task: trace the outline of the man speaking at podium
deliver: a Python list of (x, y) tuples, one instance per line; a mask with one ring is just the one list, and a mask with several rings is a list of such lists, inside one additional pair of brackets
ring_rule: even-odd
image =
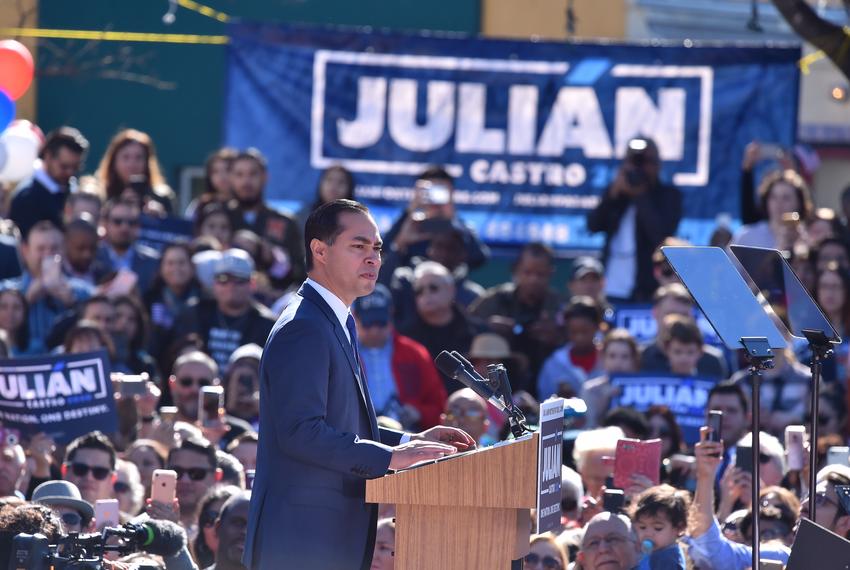
[(378, 427), (357, 347), (355, 326), (349, 308), (355, 299), (373, 292), (381, 264), (382, 240), (367, 207), (350, 200), (338, 200), (319, 207), (309, 217), (304, 228), (308, 278), (278, 320), (268, 338), (261, 363), (260, 431), (257, 466), (243, 560), (247, 568), (268, 570), (313, 568), (325, 570), (367, 570), (371, 564), (378, 506), (365, 503), (365, 479), (384, 476), (389, 469), (402, 469), (422, 460), (432, 460), (475, 445), (471, 437), (456, 428), (436, 427), (419, 434), (404, 434)]

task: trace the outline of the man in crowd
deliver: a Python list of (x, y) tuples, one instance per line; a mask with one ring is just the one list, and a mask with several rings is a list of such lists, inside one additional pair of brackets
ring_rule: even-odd
[(726, 444), (717, 478), (718, 482), (734, 456), (736, 445), (750, 430), (751, 420), (748, 398), (740, 384), (726, 381), (719, 383), (712, 387), (709, 393), (706, 409), (706, 416), (709, 410), (715, 410), (723, 412), (722, 425), (722, 438)]
[(251, 148), (240, 153), (233, 159), (230, 176), (234, 198), (228, 204), (233, 232), (243, 229), (250, 230), (263, 239), (270, 246), (261, 257), (267, 258), (260, 264), (267, 266), (272, 283), (279, 289), (283, 289), (302, 280), (305, 274), (301, 233), (295, 220), (269, 207), (264, 200), (264, 190), (268, 176), (266, 159), (257, 149)]
[[(528, 359), (530, 379), (536, 379), (542, 365), (551, 352), (564, 343), (563, 336), (556, 323), (555, 318), (562, 303), (560, 296), (549, 284), (554, 271), (554, 253), (547, 246), (537, 243), (531, 243), (523, 247), (512, 269), (513, 281), (489, 289), (469, 308), (472, 314), (487, 321), (492, 329), (508, 339), (514, 352), (525, 354)], [(514, 390), (525, 390), (535, 395), (536, 389), (532, 381), (527, 385), (514, 385)]]
[(74, 189), (75, 183), (74, 177), (80, 169), (90, 144), (76, 128), (64, 126), (48, 134), (40, 153), (41, 165), (35, 170), (31, 179), (24, 182), (17, 188), (12, 198), (9, 215), (21, 231), (21, 236), (26, 237), (34, 224), (42, 220), (48, 220), (58, 227), (62, 227), (64, 206), (69, 195)]
[(158, 270), (159, 254), (154, 250), (138, 242), (141, 223), (141, 211), (138, 205), (129, 201), (111, 201), (106, 203), (103, 209), (103, 220), (104, 236), (97, 253), (97, 259), (106, 267), (115, 272), (132, 272), (135, 276), (135, 284), (141, 294), (146, 291)]
[(33, 491), (32, 502), (45, 505), (51, 508), (57, 516), (61, 518), (65, 532), (83, 532), (87, 531), (94, 515), (94, 510), (92, 504), (82, 499), (79, 489), (73, 483), (66, 481), (51, 480), (41, 484)]
[(487, 402), (470, 388), (463, 388), (450, 395), (446, 403), (446, 408), (440, 419), (440, 424), (460, 428), (471, 436), (479, 445), (489, 443), (484, 441), (490, 426), (488, 414)]
[(113, 487), (116, 477), (116, 465), (117, 455), (114, 447), (110, 440), (102, 433), (97, 430), (72, 441), (67, 448), (62, 468), (63, 478), (73, 484), (79, 489), (82, 499), (91, 504), (95, 504), (97, 500), (113, 498), (115, 493)]
[(214, 263), (213, 299), (202, 299), (192, 304), (178, 317), (174, 330), (174, 339), (178, 340), (194, 332), (201, 337), (208, 353), (214, 358), (220, 369), (226, 369), (231, 355), (238, 347), (251, 343), (263, 345), (276, 319), (268, 309), (252, 299), (254, 264), (252, 259), (244, 250), (230, 249), (222, 253), (221, 258)]
[[(206, 440), (190, 438), (181, 440), (179, 444), (170, 450), (167, 462), (167, 469), (174, 470), (177, 474), (176, 496), (179, 504), (180, 522), (191, 537), (197, 534), (197, 522), (196, 513), (200, 501), (209, 488), (221, 480), (222, 472), (217, 467), (216, 451), (214, 446)], [(162, 511), (167, 512), (171, 506), (154, 503), (152, 517), (160, 518)]]
[(13, 440), (7, 438), (7, 441), (0, 441), (0, 498), (17, 495), (19, 485), (26, 473), (26, 459), (24, 451), (20, 444)]
[(577, 559), (583, 570), (632, 570), (637, 565), (639, 552), (632, 526), (630, 519), (624, 515), (607, 512), (602, 512), (593, 517), (585, 527)]
[(97, 228), (88, 215), (82, 218), (76, 218), (67, 223), (65, 227), (65, 253), (63, 267), (63, 274), (80, 280), (94, 286), (100, 284), (110, 271), (110, 267), (102, 259), (97, 259), (98, 243)]
[(590, 232), (603, 232), (605, 236), (603, 260), (607, 269), (606, 278), (606, 295), (612, 299), (643, 301), (648, 300), (657, 286), (652, 274), (652, 253), (665, 238), (675, 234), (682, 214), (682, 197), (679, 189), (660, 183), (661, 162), (657, 145), (651, 140), (639, 138), (629, 142), (627, 152), (615, 179), (605, 192), (596, 208), (587, 215), (587, 226)]
[(215, 532), (218, 539), (218, 547), (216, 553), (215, 564), (207, 570), (246, 570), (241, 561), (245, 546), (247, 524), (251, 495), (250, 491), (244, 491), (229, 498), (223, 505), (215, 525)]
[(240, 347), (232, 353), (229, 359), (225, 382), (225, 405), (228, 413), (251, 424), (254, 430), (258, 430), (259, 420), (259, 366), (262, 356), (262, 347), (253, 343), (249, 343)]
[(427, 429), (440, 423), (440, 415), (446, 399), (446, 391), (426, 347), (417, 342), (396, 332), (392, 323), (392, 298), (388, 289), (379, 283), (370, 295), (356, 299), (352, 307), (357, 327), (360, 350), (376, 415), (392, 417), (400, 422), (405, 429)]

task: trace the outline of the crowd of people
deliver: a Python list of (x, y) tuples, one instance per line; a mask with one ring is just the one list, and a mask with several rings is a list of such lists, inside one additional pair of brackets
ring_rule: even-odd
[[(472, 277), (492, 254), (453, 206), (453, 177), (436, 165), (411, 182), (413, 198), (383, 238), (382, 266), (375, 291), (352, 305), (369, 391), (382, 426), (414, 432), (442, 424), (463, 429), (483, 447), (511, 436), (504, 416), (474, 392), (439, 372), (432, 361), (442, 350), (459, 350), (486, 377), (489, 364), (506, 364), (517, 404), (534, 425), (539, 403), (552, 396), (582, 399), (586, 411), (570, 419), (562, 477), (562, 529), (533, 536), (524, 564), (526, 570), (686, 568), (735, 570), (749, 568), (754, 509), (761, 523), (762, 557), (786, 562), (798, 520), (815, 499), (818, 524), (850, 539), (850, 510), (838, 498), (835, 487), (850, 484), (850, 463), (828, 463), (828, 449), (848, 444), (847, 341), (838, 346), (825, 367), (818, 418), (817, 465), (791, 465), (784, 444), (786, 427), (809, 423), (810, 357), (806, 343), (779, 353), (761, 381), (761, 503), (751, 506), (752, 475), (737, 461), (736, 450), (750, 442), (751, 389), (742, 357), (710, 342), (698, 324), (698, 308), (658, 248), (683, 242), (674, 238), (682, 210), (682, 193), (660, 180), (660, 155), (650, 139), (633, 140), (617, 175), (587, 219), (588, 229), (606, 235), (602, 256), (564, 260), (542, 243), (528, 243), (517, 252), (503, 283), (486, 288)], [(208, 157), (204, 192), (181, 211), (160, 169), (153, 141), (145, 132), (129, 129), (115, 135), (93, 174), (81, 176), (89, 145), (78, 129), (64, 127), (47, 134), (33, 178), (6, 190), (0, 244), (0, 352), (7, 359), (105, 350), (109, 357), (119, 421), (116, 433), (91, 432), (61, 446), (45, 432), (0, 441), (0, 531), (41, 532), (50, 537), (97, 529), (93, 506), (101, 499), (118, 498), (122, 522), (143, 515), (180, 524), (188, 539), (188, 552), (144, 562), (166, 568), (240, 569), (258, 444), (260, 363), (267, 336), (306, 276), (303, 224), (312, 209), (339, 198), (356, 198), (354, 176), (340, 165), (322, 172), (314, 202), (288, 214), (271, 208), (266, 200), (267, 159), (255, 149), (222, 148)], [(845, 193), (842, 212), (813, 207), (808, 185), (789, 159), (755, 185), (758, 144), (751, 144), (742, 166), (742, 228), (719, 226), (710, 239), (713, 245), (744, 244), (781, 249), (837, 331), (850, 334), (850, 193)], [(721, 442), (704, 426), (697, 441), (687, 441), (675, 412), (662, 404), (639, 410), (617, 406), (616, 375), (645, 373), (714, 380), (704, 408), (723, 412)], [(605, 510), (617, 444), (622, 438), (662, 440), (661, 485), (637, 473), (623, 491), (624, 505)], [(140, 230), (167, 216), (191, 219), (194, 236), (155, 248), (140, 243)], [(393, 569), (394, 505), (381, 505), (372, 570)], [(618, 310), (631, 303), (649, 303), (655, 334), (647, 340), (615, 326)], [(159, 468), (177, 472), (176, 499), (170, 505), (151, 499), (152, 473)], [(218, 417), (199, 419), (199, 396), (205, 386), (221, 386), (225, 397)], [(120, 387), (141, 376), (145, 393), (130, 395)], [(558, 265), (571, 266), (567, 283), (553, 282)], [(809, 469), (817, 469), (817, 489), (807, 489)]]

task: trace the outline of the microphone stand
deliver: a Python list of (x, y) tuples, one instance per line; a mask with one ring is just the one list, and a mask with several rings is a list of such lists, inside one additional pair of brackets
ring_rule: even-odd
[(817, 437), (819, 410), (819, 387), (822, 374), (822, 364), (824, 360), (833, 354), (833, 347), (825, 333), (819, 330), (803, 329), (802, 331), (808, 342), (813, 357), (810, 366), (812, 377), (810, 435), (809, 464), (809, 503), (808, 516), (811, 521), (815, 522), (816, 503), (814, 499), (817, 482)]

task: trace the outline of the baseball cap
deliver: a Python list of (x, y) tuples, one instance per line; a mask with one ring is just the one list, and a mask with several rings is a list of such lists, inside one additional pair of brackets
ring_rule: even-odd
[(260, 361), (262, 358), (263, 348), (253, 342), (239, 347), (229, 356), (228, 364), (232, 365), (240, 360), (250, 358)]
[(588, 256), (583, 256), (575, 259), (573, 263), (572, 274), (572, 280), (580, 279), (590, 274), (594, 273), (601, 277), (604, 276), (604, 268), (602, 264), (598, 259)]
[(214, 276), (225, 274), (245, 279), (250, 279), (254, 271), (254, 264), (253, 260), (249, 254), (243, 250), (234, 248), (223, 251), (220, 259), (216, 260), (214, 267)]
[(386, 325), (391, 320), (392, 302), (392, 297), (390, 292), (387, 287), (381, 284), (377, 284), (373, 292), (366, 296), (356, 299), (352, 306), (352, 311), (365, 326), (376, 325)]

